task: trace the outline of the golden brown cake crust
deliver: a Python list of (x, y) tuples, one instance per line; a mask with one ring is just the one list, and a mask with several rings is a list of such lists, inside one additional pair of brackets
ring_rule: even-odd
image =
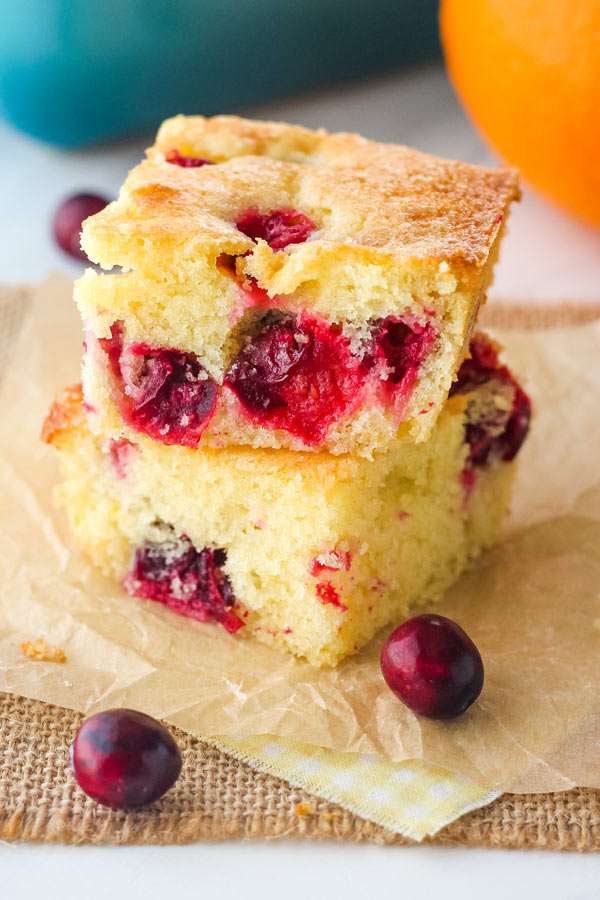
[[(445, 263), (456, 269), (478, 269), (483, 266), (511, 201), (519, 196), (517, 173), (512, 169), (490, 169), (437, 158), (400, 145), (377, 143), (353, 134), (312, 131), (296, 126), (221, 116), (211, 118), (178, 116), (163, 123), (147, 159), (129, 173), (118, 200), (86, 223), (83, 243), (93, 259), (102, 255), (101, 247), (117, 246), (135, 237), (140, 243), (193, 242), (194, 246), (217, 252), (243, 253), (255, 245), (235, 228), (235, 220), (248, 209), (294, 208), (312, 217), (319, 227), (308, 242), (288, 247), (284, 254), (313, 256), (340, 249), (382, 261), (382, 254), (390, 254), (392, 264), (413, 259)], [(165, 162), (165, 154), (172, 149), (219, 163), (195, 168), (185, 168)]]
[(61, 435), (75, 426), (83, 419), (83, 396), (81, 383), (77, 383), (64, 389), (61, 394), (54, 399), (42, 426), (41, 437), (44, 442), (51, 444), (57, 444)]

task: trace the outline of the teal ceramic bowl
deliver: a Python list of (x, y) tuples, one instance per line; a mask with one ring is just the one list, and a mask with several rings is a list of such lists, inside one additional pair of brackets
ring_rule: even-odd
[(431, 56), (438, 52), (436, 14), (438, 0), (233, 0), (0, 0), (0, 109), (7, 120), (25, 132), (55, 145), (74, 146), (154, 127), (162, 118), (177, 112), (212, 114), (320, 87)]

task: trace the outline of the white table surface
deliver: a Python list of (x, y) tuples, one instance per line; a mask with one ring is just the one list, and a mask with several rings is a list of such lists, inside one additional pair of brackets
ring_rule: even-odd
[[(142, 897), (151, 900), (169, 895), (252, 900), (284, 897), (288, 900), (333, 897), (439, 897), (448, 900), (481, 897), (492, 900), (508, 897), (553, 900), (597, 900), (600, 896), (600, 855), (517, 852), (421, 847), (399, 849), (323, 842), (270, 841), (211, 844), (158, 848), (103, 848), (0, 845), (0, 897), (21, 900), (42, 896), (47, 900)], [(52, 268), (77, 276), (82, 269), (55, 249), (49, 232), (53, 210), (64, 196), (79, 190), (115, 195), (127, 169), (136, 163), (150, 138), (85, 151), (59, 152), (18, 134), (0, 121), (0, 284), (40, 281)], [(245, 111), (249, 115), (277, 118), (332, 130), (356, 130), (376, 139), (405, 142), (427, 151), (476, 163), (494, 161), (461, 112), (440, 66), (432, 66), (365, 83)], [(491, 297), (547, 303), (600, 300), (600, 234), (550, 208), (526, 188), (523, 201), (512, 214)]]

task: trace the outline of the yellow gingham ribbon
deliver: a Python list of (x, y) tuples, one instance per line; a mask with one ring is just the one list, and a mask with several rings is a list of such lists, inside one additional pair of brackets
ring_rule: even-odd
[(319, 797), (336, 803), (368, 820), (385, 827), (394, 832), (417, 841), (434, 834), (446, 825), (468, 812), (488, 804), (499, 796), (500, 792), (488, 789), (467, 778), (416, 759), (394, 763), (381, 756), (330, 751), (317, 746), (283, 739), (270, 735), (230, 735), (209, 737), (207, 741), (258, 770), (278, 777)]

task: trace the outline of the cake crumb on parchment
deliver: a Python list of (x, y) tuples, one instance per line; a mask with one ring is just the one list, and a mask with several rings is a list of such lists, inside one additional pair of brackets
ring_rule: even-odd
[(34, 641), (25, 641), (20, 644), (21, 652), (28, 658), (35, 661), (66, 663), (67, 659), (65, 652), (60, 648), (51, 646), (42, 636)]

